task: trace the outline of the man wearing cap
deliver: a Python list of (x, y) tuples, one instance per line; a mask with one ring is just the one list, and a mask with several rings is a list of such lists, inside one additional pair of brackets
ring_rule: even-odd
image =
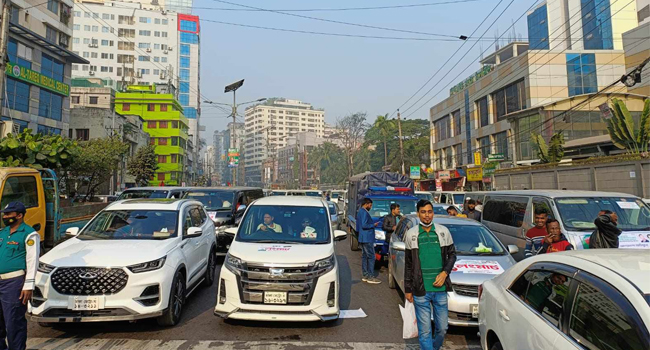
[(40, 247), (40, 236), (33, 228), (24, 223), (24, 217), (27, 210), (22, 202), (11, 202), (2, 211), (2, 220), (5, 226), (0, 232), (0, 314), (0, 349), (21, 350), (26, 349), (27, 331), (27, 322), (25, 316), (28, 301), (31, 299), (35, 281)]

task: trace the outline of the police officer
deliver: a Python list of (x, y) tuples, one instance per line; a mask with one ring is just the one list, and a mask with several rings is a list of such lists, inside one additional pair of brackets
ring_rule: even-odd
[(27, 332), (27, 322), (25, 316), (28, 301), (31, 299), (37, 270), (40, 245), (40, 236), (33, 228), (24, 223), (24, 217), (27, 210), (22, 202), (11, 202), (1, 211), (3, 222), (5, 226), (0, 232), (0, 345), (0, 350), (26, 350)]

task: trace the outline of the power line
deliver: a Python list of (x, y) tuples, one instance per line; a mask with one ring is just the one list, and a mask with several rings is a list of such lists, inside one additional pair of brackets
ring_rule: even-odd
[[(409, 8), (426, 7), (439, 5), (452, 4), (471, 2), (476, 2), (481, 0), (460, 0), (456, 1), (448, 1), (429, 3), (386, 6), (364, 7), (342, 8), (323, 8), (301, 9), (275, 9), (276, 11), (291, 12), (322, 12), (345, 11), (379, 10), (392, 9)], [(193, 9), (199, 9), (216, 10), (225, 11), (258, 12), (265, 10), (249, 9), (225, 8), (197, 7), (193, 7)]]

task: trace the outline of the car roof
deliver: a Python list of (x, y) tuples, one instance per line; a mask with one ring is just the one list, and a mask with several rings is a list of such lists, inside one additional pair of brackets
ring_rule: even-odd
[[(444, 215), (435, 215), (433, 219), (434, 223), (442, 225), (461, 225), (480, 226), (484, 226), (479, 222), (472, 219), (460, 217), (455, 217)], [(417, 214), (407, 214), (404, 218), (411, 220), (419, 220)]]
[(220, 186), (216, 187), (191, 187), (187, 188), (187, 191), (193, 191), (197, 192), (202, 191), (210, 191), (231, 192), (249, 190), (262, 190), (261, 188), (255, 187), (233, 187)]
[(115, 202), (107, 207), (106, 210), (135, 210), (139, 209), (144, 210), (179, 210), (184, 203), (193, 203), (203, 206), (200, 202), (194, 200), (184, 199), (164, 199), (166, 198), (152, 199), (142, 198), (140, 199), (128, 199)]
[(564, 190), (507, 190), (505, 191), (496, 191), (486, 192), (485, 195), (513, 195), (536, 196), (555, 198), (568, 197), (638, 197), (631, 194), (614, 192), (592, 191)]
[(189, 188), (188, 187), (168, 186), (149, 186), (147, 187), (134, 187), (126, 189), (122, 192), (138, 190), (156, 190), (160, 191), (179, 190), (186, 190)]
[(324, 204), (324, 200), (318, 197), (302, 196), (271, 196), (267, 197), (264, 197), (257, 200), (251, 205), (255, 206), (259, 205), (276, 206), (288, 206), (311, 207), (322, 207)]

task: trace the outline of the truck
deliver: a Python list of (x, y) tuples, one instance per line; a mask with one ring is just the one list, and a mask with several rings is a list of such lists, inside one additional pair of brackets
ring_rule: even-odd
[(399, 203), (402, 214), (416, 214), (416, 205), (418, 198), (414, 196), (414, 182), (408, 177), (397, 173), (383, 172), (366, 172), (349, 178), (347, 188), (347, 200), (345, 216), (346, 220), (346, 227), (349, 235), (350, 247), (352, 251), (359, 250), (358, 235), (356, 231), (356, 215), (364, 198), (369, 198), (374, 202), (370, 214), (374, 222), (380, 222), (375, 231), (376, 242), (375, 247), (376, 258), (379, 262), (388, 258), (388, 238), (382, 228), (383, 218), (390, 213), (390, 204)]
[(32, 227), (39, 233), (43, 250), (47, 250), (53, 247), (64, 238), (67, 229), (73, 227), (82, 227), (109, 203), (85, 203), (73, 206), (71, 202), (61, 199), (56, 173), (49, 169), (37, 169), (25, 167), (6, 167), (0, 169), (0, 207), (4, 208), (9, 202), (20, 201), (26, 206), (25, 223)]

